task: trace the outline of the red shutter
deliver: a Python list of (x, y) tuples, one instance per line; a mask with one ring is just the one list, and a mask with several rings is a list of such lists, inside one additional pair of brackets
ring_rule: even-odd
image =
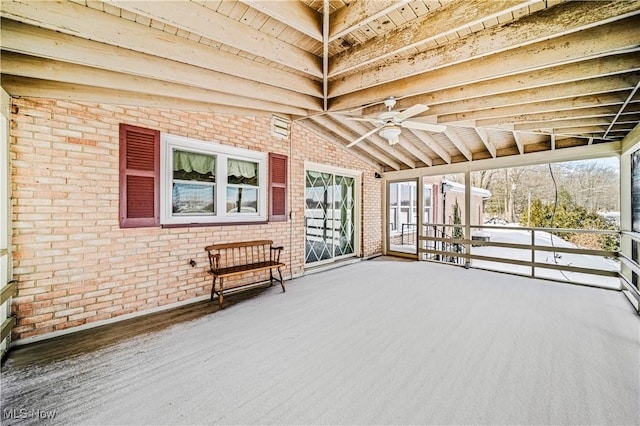
[(160, 172), (159, 163), (160, 132), (155, 130), (143, 128), (125, 124), (120, 124), (120, 228), (160, 226), (159, 215)]
[(271, 153), (269, 155), (269, 194), (270, 198), (269, 209), (269, 221), (273, 222), (286, 221), (288, 213), (287, 204), (287, 156)]

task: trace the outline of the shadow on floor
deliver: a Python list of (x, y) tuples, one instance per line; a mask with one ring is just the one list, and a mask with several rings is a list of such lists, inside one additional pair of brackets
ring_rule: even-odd
[[(213, 302), (206, 300), (181, 307), (117, 322), (25, 345), (12, 348), (2, 360), (3, 367), (10, 359), (12, 368), (22, 368), (33, 365), (42, 366), (68, 358), (96, 351), (142, 335), (156, 333), (174, 325), (191, 321), (214, 314), (220, 310), (217, 300)], [(252, 298), (258, 297), (267, 290), (270, 286), (260, 286), (225, 296), (224, 309)]]

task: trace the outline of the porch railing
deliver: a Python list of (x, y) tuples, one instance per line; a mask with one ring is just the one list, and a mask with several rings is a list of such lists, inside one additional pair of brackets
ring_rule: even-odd
[[(582, 274), (592, 277), (611, 277), (618, 278), (621, 274), (618, 260), (616, 267), (608, 268), (569, 264), (556, 260), (565, 255), (579, 255), (615, 259), (619, 258), (619, 251), (572, 247), (552, 235), (560, 233), (603, 235), (613, 235), (620, 239), (620, 231), (547, 228), (515, 227), (477, 225), (469, 227), (472, 236), (480, 230), (493, 235), (497, 232), (514, 232), (523, 233), (528, 233), (528, 243), (519, 242), (515, 239), (504, 238), (504, 242), (489, 238), (470, 238), (464, 235), (465, 225), (437, 224), (425, 224), (420, 238), (419, 255), (421, 259), (462, 264), (482, 269), (503, 270), (514, 274), (540, 278), (557, 279), (549, 276), (549, 271), (559, 271), (567, 281), (581, 283), (565, 277), (567, 273)], [(451, 236), (455, 227), (462, 228), (463, 234), (462, 238), (456, 239)], [(491, 262), (502, 264), (494, 268), (478, 266)], [(483, 252), (482, 248), (496, 248), (497, 250)], [(589, 282), (581, 282), (589, 285), (593, 285), (593, 279)], [(544, 257), (553, 259), (545, 262)]]
[[(628, 271), (621, 270), (620, 275), (620, 280), (623, 292), (635, 308), (640, 315), (640, 291), (638, 287), (638, 281), (640, 281), (640, 265), (637, 260), (628, 257), (624, 253), (620, 252), (619, 257), (621, 264)], [(636, 258), (640, 257), (640, 233), (623, 231), (621, 234), (621, 247), (626, 245), (630, 248), (632, 253), (636, 252)]]

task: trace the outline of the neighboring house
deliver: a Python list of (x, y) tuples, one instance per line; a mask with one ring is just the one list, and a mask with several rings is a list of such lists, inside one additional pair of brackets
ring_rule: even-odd
[[(424, 177), (423, 182), (423, 190), (422, 197), (424, 209), (422, 225), (426, 227), (424, 232), (429, 232), (432, 225), (453, 224), (454, 207), (457, 202), (462, 223), (464, 223), (465, 213), (465, 185), (444, 179), (440, 177)], [(415, 244), (416, 233), (417, 209), (418, 202), (416, 198), (415, 181), (392, 183), (389, 188), (390, 205), (389, 210), (389, 232), (391, 245), (400, 246), (407, 244)], [(484, 203), (491, 195), (490, 191), (472, 186), (471, 193), (471, 225), (483, 225)]]

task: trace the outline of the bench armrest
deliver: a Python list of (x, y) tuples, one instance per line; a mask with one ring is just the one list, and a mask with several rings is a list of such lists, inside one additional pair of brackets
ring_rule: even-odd
[(279, 263), (280, 261), (280, 257), (281, 253), (284, 248), (283, 246), (271, 246), (270, 249), (270, 260)]

